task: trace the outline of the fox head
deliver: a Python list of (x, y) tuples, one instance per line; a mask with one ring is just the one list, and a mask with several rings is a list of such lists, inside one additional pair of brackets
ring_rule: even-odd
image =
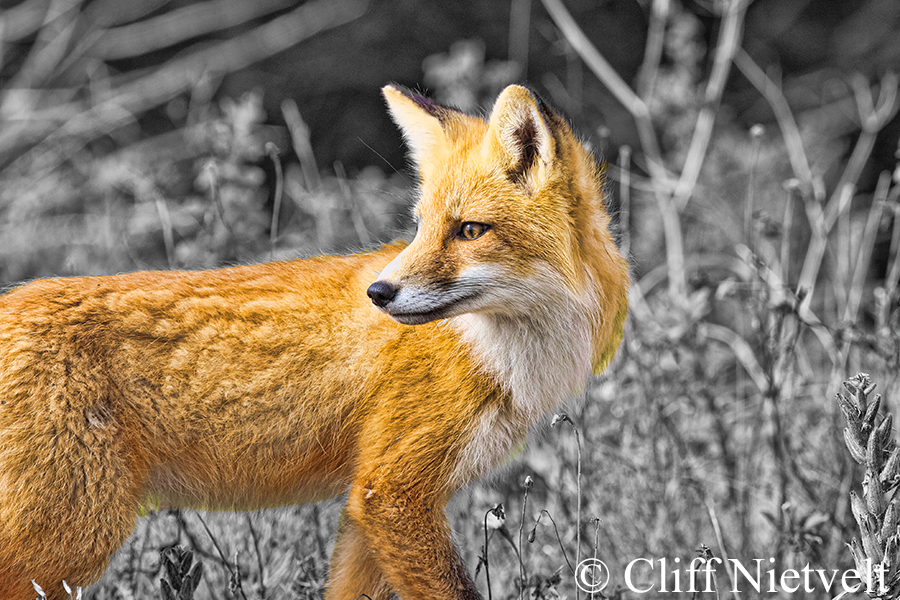
[(441, 106), (424, 97), (390, 85), (382, 89), (391, 115), (402, 131), (420, 178), (420, 194), (413, 213), (419, 228), (412, 242), (384, 268), (367, 292), (376, 306), (400, 323), (413, 325), (472, 313), (504, 319), (547, 319), (558, 310), (577, 308), (590, 322), (594, 371), (605, 368), (619, 344), (626, 311), (627, 265), (612, 239), (603, 199), (602, 174), (592, 157), (576, 139), (566, 121), (526, 88), (511, 84), (499, 96), (487, 120)]

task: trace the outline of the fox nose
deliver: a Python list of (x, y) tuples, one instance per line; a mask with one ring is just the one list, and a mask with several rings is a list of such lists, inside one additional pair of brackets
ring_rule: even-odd
[(392, 284), (382, 281), (376, 281), (367, 288), (367, 294), (375, 305), (382, 308), (385, 306), (395, 297), (397, 290)]

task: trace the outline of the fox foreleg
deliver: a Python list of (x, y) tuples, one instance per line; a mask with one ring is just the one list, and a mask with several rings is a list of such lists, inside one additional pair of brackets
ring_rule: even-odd
[(452, 542), (441, 494), (431, 494), (400, 486), (380, 487), (382, 491), (355, 484), (351, 489), (335, 551), (329, 583), (328, 600), (353, 600), (361, 593), (366, 593), (374, 599), (389, 598), (392, 592), (405, 600), (475, 600), (480, 598)]

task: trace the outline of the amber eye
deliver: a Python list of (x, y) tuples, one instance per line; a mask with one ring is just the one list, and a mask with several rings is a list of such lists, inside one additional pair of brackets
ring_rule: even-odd
[(483, 235), (490, 227), (489, 225), (475, 222), (466, 222), (462, 224), (458, 233), (458, 237), (468, 240), (473, 240)]

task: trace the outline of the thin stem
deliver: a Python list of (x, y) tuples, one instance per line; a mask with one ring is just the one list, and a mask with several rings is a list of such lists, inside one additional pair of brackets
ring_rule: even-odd
[(855, 322), (862, 299), (865, 278), (867, 274), (884, 208), (887, 202), (891, 177), (890, 173), (884, 172), (880, 177), (876, 186), (864, 231), (853, 269), (847, 297), (847, 302), (844, 317), (844, 322)]
[(772, 109), (782, 134), (790, 163), (795, 175), (800, 181), (805, 196), (813, 191), (813, 178), (809, 163), (798, 127), (790, 107), (779, 86), (773, 82), (743, 49), (738, 49), (734, 56), (734, 62), (742, 73), (767, 101)]
[(631, 201), (631, 150), (630, 146), (624, 145), (619, 148), (619, 171), (620, 175), (619, 188), (619, 198), (620, 204), (619, 217), (619, 221), (621, 233), (621, 251), (628, 258), (631, 252), (631, 234), (630, 223)]
[(748, 246), (752, 250), (756, 251), (755, 244), (753, 226), (753, 217), (755, 194), (755, 177), (762, 137), (764, 132), (762, 126), (758, 125), (754, 125), (750, 130), (751, 144), (751, 157), (748, 175), (747, 195), (745, 203), (744, 225), (745, 229), (745, 240)]
[(541, 0), (545, 7), (568, 42), (595, 75), (630, 113), (635, 122), (642, 148), (647, 161), (647, 169), (653, 181), (654, 194), (663, 222), (670, 291), (675, 298), (684, 298), (686, 294), (686, 282), (684, 262), (684, 249), (678, 210), (665, 190), (670, 179), (666, 171), (648, 107), (645, 101), (631, 89), (590, 41), (560, 0)]
[(704, 95), (704, 102), (698, 117), (682, 173), (674, 193), (674, 203), (679, 209), (683, 209), (693, 193), (710, 143), (715, 119), (734, 56), (741, 43), (744, 18), (749, 1), (744, 0), (732, 0), (726, 9), (721, 31), (714, 56), (712, 69)]
[(286, 99), (281, 106), (282, 110), (292, 141), (294, 151), (299, 160), (306, 190), (311, 191), (321, 186), (321, 181), (310, 138), (310, 129), (302, 118), (296, 103), (291, 99)]
[(235, 572), (220, 546), (205, 521), (199, 513), (195, 513), (213, 544), (220, 557), (221, 561), (229, 572), (232, 582), (234, 582), (243, 600), (247, 600), (247, 598), (242, 587), (239, 573)]
[(133, 57), (171, 47), (202, 35), (252, 22), (273, 12), (282, 10), (290, 5), (289, 0), (256, 0), (252, 2), (236, 2), (232, 0), (209, 0), (171, 9), (162, 14), (102, 31), (98, 40), (90, 49), (91, 56), (103, 60), (114, 60)]
[(270, 255), (274, 258), (275, 248), (278, 236), (278, 230), (280, 213), (282, 201), (284, 182), (282, 166), (278, 153), (278, 149), (273, 143), (268, 142), (265, 147), (267, 153), (272, 161), (275, 168), (276, 179), (274, 197), (274, 202), (270, 230)]
[(257, 561), (257, 566), (259, 573), (259, 594), (260, 598), (265, 599), (266, 595), (265, 576), (264, 562), (262, 556), (259, 541), (259, 536), (249, 513), (245, 513), (245, 518), (250, 532), (254, 550)]
[(495, 507), (485, 512), (484, 519), (484, 523), (483, 527), (484, 533), (484, 543), (482, 557), (482, 563), (484, 564), (488, 596), (488, 600), (492, 600), (492, 594), (490, 577), (488, 553), (489, 541), (488, 527), (487, 524), (488, 515), (495, 511)]
[(527, 476), (524, 483), (525, 490), (522, 508), (522, 513), (518, 533), (518, 555), (520, 571), (520, 590), (519, 597), (523, 598), (527, 585), (527, 576), (523, 551), (522, 538), (526, 514), (528, 495), (530, 490), (533, 485), (533, 480), (531, 476)]
[(542, 517), (546, 514), (552, 523), (558, 544), (563, 554), (564, 559), (571, 573), (574, 575), (575, 571), (570, 561), (569, 560), (560, 536), (559, 531), (554, 519), (546, 509), (542, 509), (537, 520), (536, 521), (529, 536), (529, 542), (533, 541), (536, 529)]
[(339, 188), (343, 197), (348, 205), (350, 216), (354, 229), (361, 244), (365, 247), (370, 244), (370, 235), (363, 219), (359, 204), (350, 186), (347, 181), (347, 175), (342, 162), (337, 161), (333, 164)]
[(652, 5), (643, 60), (637, 79), (637, 94), (647, 103), (652, 94), (664, 48), (665, 36), (665, 29), (671, 5), (670, 0), (653, 0)]
[[(722, 558), (725, 565), (731, 565), (731, 569), (726, 567), (726, 572), (732, 585), (733, 594), (735, 599), (739, 600), (740, 597), (733, 570), (735, 568), (728, 558), (728, 554), (726, 550), (720, 524), (715, 509), (714, 503), (704, 491), (704, 501), (706, 505), (708, 515), (715, 534)], [(718, 586), (716, 586), (716, 593), (718, 597)]]

